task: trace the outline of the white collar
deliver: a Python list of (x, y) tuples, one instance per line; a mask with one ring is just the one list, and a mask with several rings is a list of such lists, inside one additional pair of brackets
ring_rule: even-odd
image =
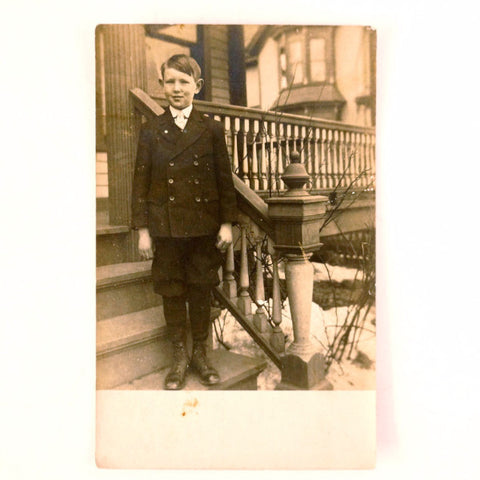
[(188, 119), (191, 113), (193, 106), (193, 104), (190, 104), (189, 106), (182, 110), (179, 110), (175, 108), (170, 105), (169, 107), (173, 118), (176, 118), (180, 112), (182, 112), (185, 118)]

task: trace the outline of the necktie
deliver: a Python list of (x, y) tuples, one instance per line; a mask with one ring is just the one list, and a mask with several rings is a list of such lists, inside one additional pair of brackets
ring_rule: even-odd
[(187, 117), (186, 119), (183, 113), (184, 112), (179, 112), (175, 119), (175, 123), (179, 128), (183, 130), (184, 129), (187, 122)]

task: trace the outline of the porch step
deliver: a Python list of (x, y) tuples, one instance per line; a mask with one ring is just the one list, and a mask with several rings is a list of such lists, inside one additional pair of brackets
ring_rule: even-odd
[(111, 226), (107, 224), (108, 216), (105, 212), (97, 212), (96, 245), (96, 266), (108, 265), (127, 261), (128, 239), (131, 235), (131, 229), (127, 226)]
[[(209, 352), (209, 358), (219, 373), (221, 379), (220, 383), (214, 386), (208, 387), (201, 384), (196, 374), (189, 369), (184, 390), (257, 390), (257, 377), (267, 366), (266, 360), (248, 357), (238, 354), (232, 353), (222, 349), (219, 349)], [(115, 387), (115, 390), (163, 390), (164, 380), (170, 368), (167, 366), (147, 375), (135, 379), (131, 381)]]
[(97, 320), (102, 320), (123, 315), (158, 306), (162, 304), (162, 300), (161, 296), (154, 293), (151, 277), (151, 261), (137, 262), (124, 263), (101, 266), (96, 268), (97, 280), (96, 292), (97, 304)]
[(102, 389), (112, 388), (116, 386), (143, 376), (168, 365), (171, 360), (171, 348), (166, 336), (166, 328), (162, 305), (143, 310), (102, 320), (97, 322), (97, 388)]

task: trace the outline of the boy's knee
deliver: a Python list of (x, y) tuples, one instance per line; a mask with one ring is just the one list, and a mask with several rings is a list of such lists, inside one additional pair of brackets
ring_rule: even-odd
[(158, 281), (154, 281), (154, 292), (165, 297), (175, 297), (186, 296), (187, 292), (184, 282), (180, 281), (172, 280), (162, 280)]

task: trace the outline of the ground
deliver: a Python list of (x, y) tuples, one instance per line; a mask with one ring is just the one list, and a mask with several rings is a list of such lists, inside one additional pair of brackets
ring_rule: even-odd
[[(312, 341), (322, 353), (326, 351), (327, 347), (332, 341), (336, 328), (344, 323), (345, 317), (350, 319), (356, 304), (345, 305), (349, 298), (355, 298), (355, 292), (359, 278), (357, 270), (343, 267), (314, 264), (315, 273), (314, 286), (314, 301), (312, 305), (311, 325)], [(367, 313), (366, 308), (361, 311), (360, 317), (364, 319), (363, 327), (360, 331), (358, 343), (351, 353), (350, 358), (345, 354), (340, 362), (333, 361), (326, 376), (335, 390), (375, 390), (376, 342), (376, 325), (375, 308), (374, 304)], [(251, 356), (266, 358), (263, 352), (228, 312), (224, 310), (221, 315), (221, 324), (223, 328), (223, 341), (232, 347), (230, 351)], [(280, 370), (268, 359), (268, 367), (259, 375), (257, 385), (259, 390), (273, 390), (280, 381)], [(281, 327), (287, 337), (287, 348), (293, 339), (291, 318), (287, 299), (285, 305)], [(342, 306), (328, 308), (332, 303), (329, 294), (334, 288), (337, 303)], [(218, 348), (218, 344), (214, 338), (214, 348)], [(323, 308), (318, 303), (323, 304)]]

